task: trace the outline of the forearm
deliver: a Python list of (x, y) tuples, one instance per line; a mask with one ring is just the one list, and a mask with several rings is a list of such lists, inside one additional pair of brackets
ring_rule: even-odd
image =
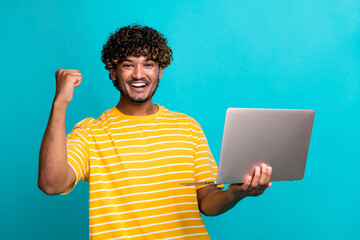
[(217, 189), (210, 192), (203, 201), (199, 204), (200, 210), (204, 215), (209, 216), (216, 216), (221, 214), (233, 208), (240, 200), (244, 198), (245, 197), (236, 197), (231, 194), (228, 190), (224, 191)]
[(39, 172), (38, 185), (41, 190), (48, 194), (58, 194), (67, 188), (69, 184), (68, 174), (69, 166), (67, 163), (66, 141), (65, 118), (67, 103), (62, 102), (55, 99), (53, 103), (47, 127), (45, 131), (40, 151), (39, 162)]
[(215, 186), (209, 186), (201, 188), (197, 190), (197, 195), (200, 209), (203, 214), (210, 216), (215, 216), (223, 213), (229, 210), (235, 206), (238, 202), (247, 196), (258, 196), (262, 194), (266, 189), (272, 185), (270, 181), (271, 176), (272, 172), (272, 168), (266, 164), (262, 164), (261, 168), (257, 166), (254, 167), (253, 177), (248, 175), (244, 178), (244, 182), (241, 184), (231, 184), (226, 191), (221, 191)]

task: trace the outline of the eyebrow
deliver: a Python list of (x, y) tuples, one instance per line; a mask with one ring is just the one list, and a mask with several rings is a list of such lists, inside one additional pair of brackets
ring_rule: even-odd
[(119, 61), (119, 63), (126, 62), (124, 61), (130, 62), (134, 62), (129, 59), (123, 59)]
[[(126, 59), (121, 59), (123, 60), (119, 61), (119, 63), (126, 62), (133, 62), (133, 61), (127, 58), (124, 58)], [(155, 60), (151, 58), (148, 58), (144, 61), (152, 61), (157, 62)]]

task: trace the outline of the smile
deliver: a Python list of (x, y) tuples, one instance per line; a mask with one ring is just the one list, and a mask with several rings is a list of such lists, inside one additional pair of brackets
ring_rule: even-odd
[(143, 82), (132, 82), (134, 83), (130, 83), (129, 85), (135, 88), (143, 88), (147, 86), (147, 84)]

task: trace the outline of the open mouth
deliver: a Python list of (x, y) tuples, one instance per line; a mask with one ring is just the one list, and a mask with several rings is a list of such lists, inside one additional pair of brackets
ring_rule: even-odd
[(129, 84), (131, 86), (135, 88), (145, 88), (147, 85), (147, 83), (143, 82), (133, 82)]

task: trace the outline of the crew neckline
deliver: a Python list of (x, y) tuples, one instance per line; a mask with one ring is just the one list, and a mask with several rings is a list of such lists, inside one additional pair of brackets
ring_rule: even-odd
[(158, 111), (154, 113), (149, 115), (141, 116), (127, 115), (119, 111), (116, 106), (113, 107), (113, 111), (119, 116), (124, 119), (130, 119), (138, 121), (146, 121), (154, 119), (157, 117), (159, 117), (162, 113), (164, 109), (165, 108), (157, 104), (154, 104), (158, 106)]

